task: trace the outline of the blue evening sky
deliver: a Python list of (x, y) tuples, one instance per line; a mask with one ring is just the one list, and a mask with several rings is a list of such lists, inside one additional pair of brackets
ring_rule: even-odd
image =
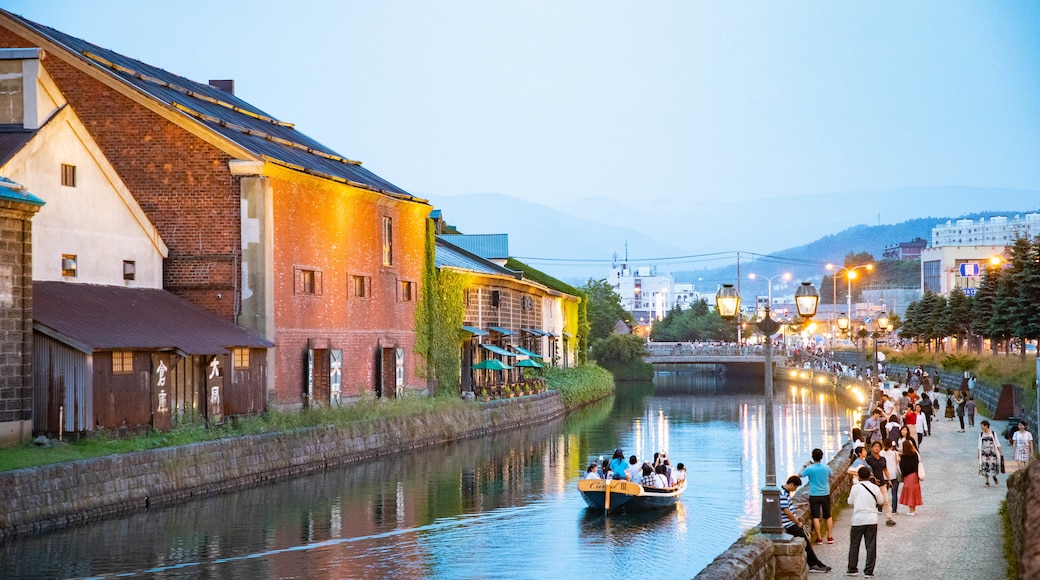
[(552, 206), (588, 197), (659, 199), (706, 196), (753, 200), (767, 197), (946, 185), (1040, 189), (1040, 3), (1030, 1), (658, 2), (578, 2), (280, 1), (0, 0), (2, 8), (195, 80), (234, 78), (238, 95), (415, 194), (430, 197), (494, 191)]

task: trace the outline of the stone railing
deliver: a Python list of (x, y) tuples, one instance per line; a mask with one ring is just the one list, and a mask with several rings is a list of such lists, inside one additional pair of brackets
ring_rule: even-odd
[[(806, 561), (804, 540), (796, 538), (788, 542), (774, 542), (758, 534), (756, 527), (735, 542), (694, 578), (701, 580), (762, 580), (773, 579), (782, 580), (805, 579), (808, 573)], [(832, 506), (844, 505), (852, 484), (851, 476), (846, 472), (851, 462), (851, 441), (839, 450), (837, 455), (828, 463), (832, 470), (831, 483)], [(808, 495), (808, 486), (804, 485), (792, 496), (792, 511), (803, 521), (809, 520)], [(778, 479), (778, 484), (786, 480), (786, 476)]]
[(50, 465), (0, 473), (0, 537), (63, 527), (108, 515), (255, 485), (264, 482), (370, 458), (407, 451), (548, 421), (566, 413), (562, 398), (556, 390), (541, 394), (484, 405), (467, 405), (419, 416), (389, 418), (342, 427), (326, 427), (241, 437)]

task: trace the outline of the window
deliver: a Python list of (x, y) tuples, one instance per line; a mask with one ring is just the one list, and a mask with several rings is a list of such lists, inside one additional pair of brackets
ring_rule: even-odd
[(61, 265), (62, 275), (68, 277), (75, 277), (77, 274), (77, 255), (63, 254)]
[(0, 62), (0, 124), (15, 125), (24, 125), (24, 105), (22, 64), (20, 60), (6, 60)]
[(382, 235), (383, 239), (382, 256), (382, 262), (383, 266), (392, 266), (392, 218), (388, 216), (384, 216), (382, 222)]
[(924, 262), (922, 270), (924, 291), (931, 291), (937, 293), (941, 291), (941, 262), (937, 260)]
[(415, 299), (414, 292), (414, 282), (410, 281), (400, 281), (399, 300), (403, 302), (410, 302)]
[(129, 281), (135, 280), (135, 272), (136, 270), (135, 261), (125, 260), (123, 262), (123, 279)]
[(294, 282), (294, 293), (297, 295), (322, 295), (322, 272), (316, 269), (305, 267), (298, 267), (294, 269), (295, 284)]
[(361, 298), (367, 298), (371, 297), (371, 277), (360, 275), (353, 275), (350, 277), (351, 295), (352, 297)]
[(76, 187), (76, 169), (75, 165), (61, 164), (61, 185), (69, 187)]
[(530, 311), (534, 309), (534, 301), (532, 297), (526, 295), (521, 297), (520, 304), (521, 302), (521, 310), (526, 311)]
[(233, 348), (233, 363), (235, 369), (244, 369), (249, 368), (250, 364), (250, 357), (249, 359), (250, 352), (248, 348)]
[(128, 374), (133, 372), (133, 356), (131, 351), (112, 351), (112, 370), (113, 374)]

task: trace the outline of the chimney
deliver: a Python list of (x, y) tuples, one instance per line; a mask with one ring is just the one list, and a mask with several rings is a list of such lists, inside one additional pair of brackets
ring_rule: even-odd
[(209, 80), (208, 83), (209, 85), (228, 93), (234, 95), (234, 79), (226, 79), (224, 80)]

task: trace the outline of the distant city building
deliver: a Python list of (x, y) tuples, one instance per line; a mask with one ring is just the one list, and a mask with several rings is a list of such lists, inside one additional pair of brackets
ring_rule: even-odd
[(960, 246), (948, 245), (940, 247), (929, 247), (922, 251), (921, 262), (921, 285), (923, 293), (930, 291), (938, 294), (947, 295), (955, 289), (959, 289), (969, 296), (973, 296), (976, 289), (981, 282), (981, 278), (991, 258), (1005, 255), (1007, 245), (992, 245)]
[(633, 314), (637, 322), (649, 322), (650, 320), (663, 318), (674, 305), (676, 293), (672, 276), (668, 274), (658, 275), (655, 266), (642, 266), (631, 269), (627, 263), (615, 261), (612, 266), (608, 282), (620, 296), (622, 309)]
[(987, 221), (984, 217), (978, 220), (964, 219), (947, 222), (932, 229), (931, 247), (960, 246), (1010, 246), (1018, 236), (1032, 238), (1040, 234), (1040, 213), (1030, 213), (1022, 217), (1016, 214), (1012, 219), (1002, 216), (993, 216)]
[(883, 251), (883, 259), (902, 260), (907, 261), (920, 259), (921, 252), (929, 243), (920, 237), (908, 242), (902, 242), (891, 246), (887, 246)]
[(1018, 236), (1032, 238), (1040, 234), (1040, 212), (1011, 217), (995, 216), (990, 218), (952, 220), (933, 228), (931, 245), (921, 251), (921, 292), (929, 291), (948, 296), (951, 291), (958, 290), (970, 296), (974, 294), (991, 259), (995, 257), (1007, 258), (1007, 250)]

